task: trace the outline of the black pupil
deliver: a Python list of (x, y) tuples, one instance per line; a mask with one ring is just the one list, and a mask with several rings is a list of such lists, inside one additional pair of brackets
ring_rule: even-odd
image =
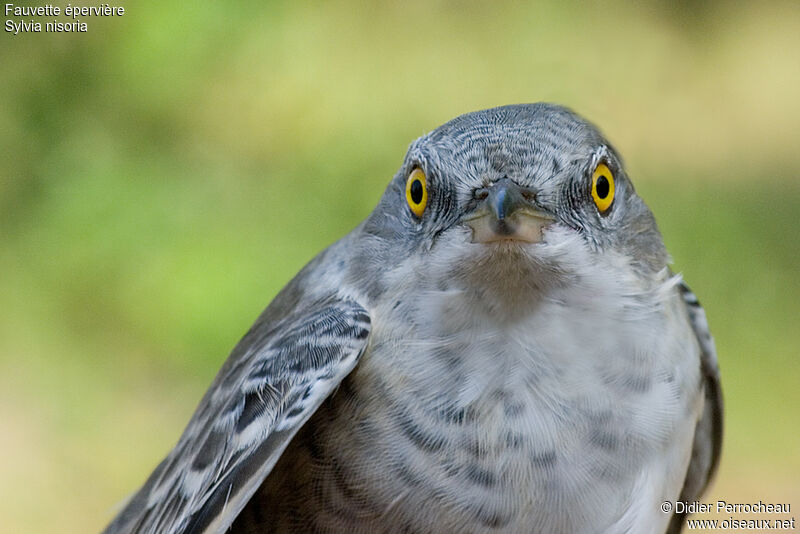
[(596, 180), (596, 188), (597, 196), (602, 199), (605, 199), (608, 195), (610, 191), (610, 186), (607, 178), (603, 174)]
[(419, 179), (415, 179), (412, 183), (410, 189), (411, 200), (415, 204), (421, 203), (423, 196), (423, 187), (421, 182)]

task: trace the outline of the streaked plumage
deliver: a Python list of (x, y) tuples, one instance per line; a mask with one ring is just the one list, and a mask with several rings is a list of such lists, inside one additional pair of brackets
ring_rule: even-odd
[[(272, 302), (227, 360), (177, 444), (106, 532), (254, 532), (647, 532), (679, 531), (682, 518), (662, 514), (660, 502), (697, 499), (715, 470), (721, 442), (722, 406), (716, 357), (703, 310), (685, 284), (667, 269), (668, 256), (652, 215), (635, 192), (615, 151), (595, 128), (562, 107), (540, 104), (502, 107), (461, 116), (414, 142), (376, 209), (358, 228), (314, 258)], [(614, 176), (609, 209), (592, 200), (593, 172), (601, 164)], [(409, 208), (423, 193), (405, 187), (413, 168), (422, 170), (427, 181), (421, 216)]]

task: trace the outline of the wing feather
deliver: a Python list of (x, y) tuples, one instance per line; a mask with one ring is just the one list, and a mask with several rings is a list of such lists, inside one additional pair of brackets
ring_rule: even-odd
[(322, 402), (355, 366), (365, 347), (371, 321), (365, 309), (353, 301), (331, 297), (307, 304), (287, 315), (276, 319), (266, 312), (239, 343), (205, 395), (176, 446), (156, 469), (145, 484), (107, 528), (106, 533), (150, 533), (222, 532), (229, 526), (269, 473), (292, 438)]
[[(713, 477), (718, 466), (721, 451), (723, 428), (723, 403), (719, 370), (714, 342), (710, 332), (705, 312), (695, 295), (685, 283), (681, 281), (680, 288), (689, 319), (701, 349), (700, 365), (703, 378), (704, 396), (704, 409), (696, 427), (692, 453), (680, 499), (686, 503), (699, 499)], [(676, 534), (681, 531), (686, 515), (685, 513), (675, 514), (672, 518), (667, 533)]]

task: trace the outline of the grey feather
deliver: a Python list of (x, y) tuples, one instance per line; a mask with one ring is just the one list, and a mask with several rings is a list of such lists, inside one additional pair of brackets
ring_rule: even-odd
[[(696, 427), (691, 458), (683, 488), (679, 499), (684, 502), (692, 502), (698, 499), (709, 484), (717, 470), (721, 453), (723, 429), (723, 400), (715, 345), (708, 326), (705, 312), (696, 296), (686, 284), (682, 283), (680, 287), (690, 321), (702, 351), (700, 363), (703, 378), (704, 406), (703, 414)], [(687, 513), (676, 513), (671, 520), (668, 531), (669, 534), (679, 534), (684, 524)]]
[[(274, 532), (279, 533), (328, 532), (664, 532), (671, 518), (658, 510), (661, 501), (698, 497), (718, 463), (722, 412), (716, 356), (702, 309), (691, 292), (668, 269), (668, 255), (652, 213), (637, 194), (617, 152), (595, 127), (567, 109), (545, 103), (502, 107), (463, 115), (414, 141), (374, 211), (352, 232), (317, 256), (275, 299), (226, 362), (176, 446), (110, 527), (107, 532)], [(419, 213), (410, 207), (405, 188), (416, 168), (424, 173), (428, 201)], [(606, 209), (594, 197), (593, 173), (603, 165), (616, 188)]]
[(353, 368), (364, 349), (370, 326), (370, 319), (365, 309), (354, 302), (331, 297), (299, 305), (276, 321), (259, 320), (237, 346), (200, 404), (177, 445), (106, 531), (110, 533), (125, 532), (145, 533), (222, 532), (227, 528), (261, 483), (293, 436), (327, 396)]

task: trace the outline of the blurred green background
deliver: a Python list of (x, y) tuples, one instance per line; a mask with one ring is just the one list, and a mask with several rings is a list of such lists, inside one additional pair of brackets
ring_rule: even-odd
[(0, 513), (2, 532), (94, 532), (109, 520), (117, 503), (136, 488), (173, 444), (225, 356), (274, 294), (318, 251), (347, 232), (371, 211), (413, 139), (460, 113), (507, 103), (549, 101), (567, 104), (599, 125), (625, 157), (639, 191), (655, 212), (674, 262), (705, 304), (719, 350), (728, 412), (722, 468), (709, 499), (800, 503), (800, 353), (797, 219), (800, 209), (800, 3), (761, 2), (517, 3), (422, 1), (385, 4), (366, 2), (195, 3), (143, 1), (129, 4), (123, 18), (88, 19), (88, 34), (4, 33), (0, 38)]

